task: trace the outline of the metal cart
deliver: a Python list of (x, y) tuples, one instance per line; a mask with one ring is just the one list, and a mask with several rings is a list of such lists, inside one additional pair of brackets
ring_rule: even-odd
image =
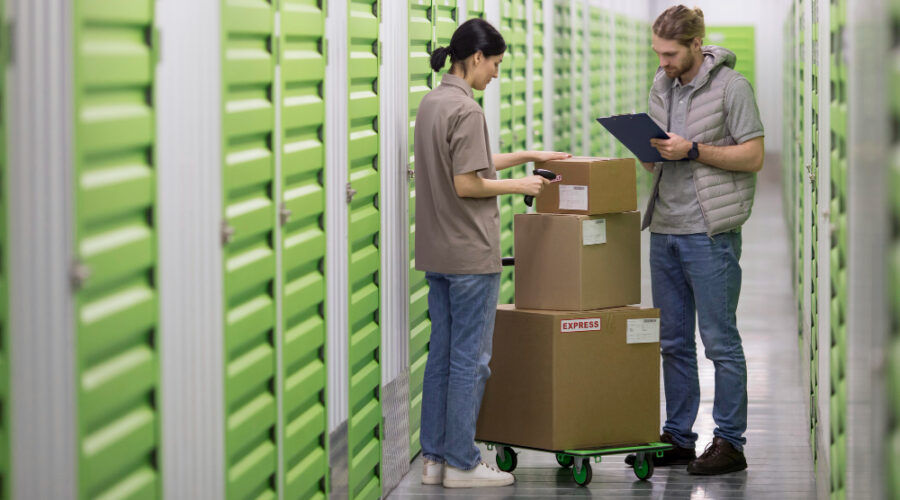
[[(555, 453), (558, 464), (564, 468), (571, 468), (573, 478), (579, 486), (587, 486), (592, 479), (591, 457), (596, 463), (600, 463), (602, 456), (629, 453), (636, 453), (636, 460), (632, 469), (639, 480), (647, 480), (653, 475), (654, 469), (653, 457), (661, 457), (664, 452), (673, 448), (671, 444), (659, 442), (654, 442), (646, 444), (603, 448), (587, 450), (565, 450), (559, 451), (529, 448), (522, 446), (516, 447), (541, 452)], [(517, 466), (517, 454), (511, 444), (484, 442), (489, 450), (496, 449), (496, 462), (499, 469), (508, 472), (514, 471)]]

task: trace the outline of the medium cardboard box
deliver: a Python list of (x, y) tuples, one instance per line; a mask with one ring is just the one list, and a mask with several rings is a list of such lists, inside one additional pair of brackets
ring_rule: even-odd
[(515, 303), (517, 307), (527, 309), (586, 310), (637, 304), (641, 302), (640, 212), (596, 216), (549, 214), (517, 214), (514, 219), (515, 277)]
[(637, 444), (658, 441), (660, 425), (660, 395), (659, 310), (629, 307), (577, 312), (524, 310), (500, 304), (496, 314), (490, 377), (487, 383), (477, 424), (476, 440), (549, 450), (590, 449), (595, 447)]
[(637, 210), (636, 172), (634, 159), (618, 159), (587, 157), (574, 157), (568, 159), (545, 162), (536, 164), (536, 168), (547, 169), (561, 176), (561, 180), (548, 185), (537, 199), (537, 213), (557, 213), (589, 215), (626, 212)]

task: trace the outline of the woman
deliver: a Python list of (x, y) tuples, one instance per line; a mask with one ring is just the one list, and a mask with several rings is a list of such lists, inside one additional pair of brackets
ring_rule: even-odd
[(473, 98), (473, 89), (483, 90), (497, 74), (507, 45), (499, 32), (483, 19), (472, 19), (458, 27), (448, 47), (437, 48), (431, 56), (431, 66), (437, 73), (450, 56), (451, 67), (439, 86), (424, 97), (417, 113), (414, 138), (416, 167), (416, 269), (425, 271), (429, 286), (429, 308), (432, 330), (424, 380), (420, 438), (425, 462), (422, 483), (451, 487), (501, 486), (514, 483), (512, 475), (485, 464), (474, 442), (475, 428), (485, 382), (488, 378), (495, 310), (498, 298), (501, 266), (498, 194), (539, 195), (548, 181), (540, 176), (498, 180), (495, 171), (525, 163), (567, 158), (570, 154), (547, 152), (525, 152), (491, 155), (484, 112)]

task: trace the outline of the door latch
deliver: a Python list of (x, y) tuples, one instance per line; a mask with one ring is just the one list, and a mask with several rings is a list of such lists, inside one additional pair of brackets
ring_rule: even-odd
[(76, 261), (72, 266), (70, 273), (70, 281), (72, 288), (76, 291), (82, 289), (85, 283), (91, 277), (91, 269), (86, 265), (80, 262)]
[(220, 232), (221, 236), (221, 241), (222, 245), (227, 245), (233, 240), (236, 230), (232, 227), (228, 225), (227, 221), (223, 221), (221, 224), (221, 228)]
[(279, 206), (279, 215), (280, 225), (282, 226), (286, 225), (289, 221), (292, 214), (292, 211), (286, 207), (286, 205), (282, 202)]

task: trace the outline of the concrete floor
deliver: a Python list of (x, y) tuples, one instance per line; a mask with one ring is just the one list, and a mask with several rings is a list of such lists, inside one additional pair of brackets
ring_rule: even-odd
[[(809, 442), (806, 389), (801, 386), (796, 315), (791, 284), (790, 254), (782, 212), (779, 163), (773, 158), (761, 174), (753, 216), (744, 228), (742, 266), (744, 271), (742, 292), (738, 312), (738, 325), (742, 335), (749, 374), (749, 419), (745, 452), (749, 466), (747, 471), (714, 477), (689, 476), (684, 467), (658, 468), (648, 482), (637, 480), (632, 471), (624, 465), (622, 456), (608, 456), (599, 464), (593, 464), (593, 480), (587, 488), (579, 487), (573, 482), (570, 471), (559, 468), (552, 454), (519, 450), (516, 484), (508, 487), (487, 489), (452, 490), (420, 484), (421, 456), (414, 461), (409, 472), (387, 498), (541, 498), (574, 497), (695, 499), (716, 498), (746, 498), (815, 499), (815, 478)], [(712, 440), (713, 367), (700, 351), (699, 359), (702, 400), (695, 431), (699, 433), (698, 453)], [(643, 297), (645, 306), (651, 306), (649, 272), (647, 268), (649, 235), (644, 231)], [(481, 448), (485, 460), (493, 464), (494, 452)]]

